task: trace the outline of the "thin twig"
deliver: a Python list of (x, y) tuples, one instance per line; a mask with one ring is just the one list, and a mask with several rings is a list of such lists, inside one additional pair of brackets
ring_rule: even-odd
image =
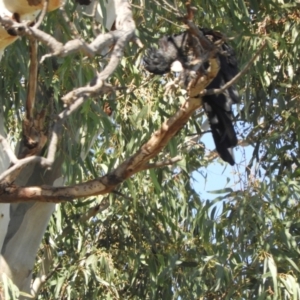
[(81, 37), (81, 36), (78, 31), (73, 22), (71, 22), (66, 12), (64, 7), (61, 7), (60, 10), (62, 14), (63, 17), (68, 25), (68, 26), (70, 29), (73, 36), (75, 37), (79, 40), (83, 39)]
[(158, 168), (166, 166), (172, 165), (181, 160), (182, 160), (182, 158), (181, 156), (177, 156), (163, 161), (159, 161), (154, 163), (149, 163), (144, 166), (142, 170), (146, 170), (154, 168)]
[(30, 59), (29, 76), (29, 80), (27, 92), (26, 105), (26, 116), (27, 120), (32, 120), (33, 118), (33, 112), (35, 104), (36, 93), (37, 87), (37, 72), (38, 68), (37, 55), (37, 43), (36, 39), (31, 38), (29, 39), (30, 55)]
[(43, 4), (43, 8), (38, 19), (38, 20), (34, 26), (35, 28), (39, 28), (41, 24), (44, 19), (48, 9), (49, 4), (49, 0), (45, 0)]
[(101, 33), (97, 25), (99, 25), (96, 22), (96, 18), (97, 8), (99, 4), (98, 1), (94, 0), (92, 12), (92, 15), (91, 16), (93, 20), (92, 23), (92, 29), (95, 36), (99, 35)]
[(223, 93), (223, 92), (238, 81), (248, 70), (255, 60), (261, 53), (266, 46), (267, 45), (266, 41), (263, 41), (261, 46), (257, 51), (255, 54), (242, 70), (233, 78), (225, 84), (222, 88), (218, 89), (211, 89), (202, 91), (199, 95), (201, 97), (206, 95), (219, 94)]
[[(157, 5), (173, 15), (177, 16), (178, 17), (180, 15), (178, 11), (174, 6), (169, 4), (168, 2), (164, 0), (160, 1), (154, 0), (154, 1)], [(160, 2), (162, 2), (166, 5), (161, 5), (163, 4)]]

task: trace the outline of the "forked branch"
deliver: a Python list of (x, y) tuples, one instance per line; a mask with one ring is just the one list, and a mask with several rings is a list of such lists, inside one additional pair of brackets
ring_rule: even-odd
[[(198, 78), (194, 79), (189, 86), (189, 98), (172, 117), (163, 123), (160, 129), (155, 132), (149, 140), (135, 153), (113, 170), (104, 176), (84, 183), (66, 187), (54, 187), (50, 186), (32, 187), (21, 187), (14, 185), (12, 181), (6, 182), (5, 178), (10, 172), (15, 171), (23, 164), (37, 161), (46, 166), (50, 166), (54, 160), (58, 142), (63, 124), (70, 114), (71, 114), (84, 103), (86, 95), (94, 92), (93, 88), (102, 88), (107, 77), (111, 75), (119, 63), (122, 56), (125, 44), (133, 34), (133, 28), (131, 15), (126, 16), (121, 14), (116, 23), (117, 29), (117, 34), (113, 33), (108, 33), (111, 43), (118, 37), (114, 48), (110, 62), (104, 70), (95, 78), (94, 83), (87, 86), (85, 91), (78, 89), (65, 96), (70, 104), (64, 111), (59, 114), (53, 128), (47, 158), (35, 157), (30, 157), (19, 161), (17, 164), (0, 176), (0, 203), (13, 202), (39, 201), (42, 202), (53, 202), (72, 201), (77, 198), (99, 195), (108, 193), (114, 190), (118, 185), (138, 172), (152, 168), (153, 166), (158, 167), (167, 165), (175, 162), (177, 158), (166, 161), (155, 163), (148, 163), (151, 159), (157, 156), (170, 140), (188, 121), (191, 115), (202, 105), (201, 96), (205, 93), (204, 89), (217, 74), (219, 70), (219, 62), (214, 53), (207, 56), (210, 63), (210, 67), (205, 74)], [(232, 81), (228, 83), (224, 89), (235, 83), (236, 80), (246, 72), (245, 68), (241, 73), (236, 76)], [(95, 39), (99, 41), (96, 44), (100, 47), (99, 39), (105, 44), (105, 36), (101, 35)], [(264, 45), (258, 51), (253, 59), (249, 62), (249, 66), (252, 63), (262, 50)], [(38, 32), (36, 28), (32, 28), (27, 30)], [(126, 1), (119, 1), (124, 4), (129, 5)], [(7, 146), (4, 140), (1, 145)], [(11, 154), (12, 160), (17, 160)], [(214, 46), (211, 51), (216, 51)], [(122, 33), (124, 36), (117, 36)], [(202, 37), (198, 37), (201, 42)], [(206, 49), (206, 44), (202, 46)], [(9, 148), (6, 152), (10, 153)], [(37, 37), (37, 33), (33, 36)], [(118, 28), (121, 29), (118, 33)]]

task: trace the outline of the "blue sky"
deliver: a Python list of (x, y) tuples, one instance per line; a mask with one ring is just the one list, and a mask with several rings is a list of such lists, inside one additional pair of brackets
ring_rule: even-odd
[[(235, 148), (234, 153), (235, 157), (236, 165), (233, 167), (226, 163), (220, 163), (220, 160), (216, 159), (214, 163), (211, 163), (208, 167), (199, 169), (199, 172), (194, 172), (193, 176), (195, 180), (193, 183), (195, 190), (199, 193), (202, 200), (211, 200), (216, 198), (216, 194), (208, 193), (211, 191), (218, 190), (226, 187), (230, 187), (234, 189), (240, 189), (240, 184), (238, 184), (240, 178), (240, 174), (245, 172), (245, 168), (252, 156), (253, 148), (252, 146), (242, 147), (240, 146)], [(205, 144), (206, 148), (214, 151), (215, 147), (212, 136), (209, 132), (200, 139)], [(199, 173), (205, 174), (206, 178)]]

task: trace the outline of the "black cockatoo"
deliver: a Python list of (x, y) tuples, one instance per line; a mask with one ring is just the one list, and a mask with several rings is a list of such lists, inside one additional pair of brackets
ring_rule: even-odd
[[(232, 148), (237, 145), (237, 137), (232, 122), (232, 104), (239, 102), (239, 97), (235, 86), (230, 86), (223, 94), (215, 95), (207, 95), (203, 97), (203, 105), (209, 121), (216, 149), (222, 159), (231, 165), (235, 164)], [(189, 35), (187, 31), (176, 35), (162, 37), (159, 41), (159, 48), (149, 48), (144, 57), (144, 66), (149, 72), (160, 75), (170, 72), (172, 64), (176, 61), (179, 61), (185, 71), (190, 69), (191, 65), (191, 59), (189, 54), (191, 50)], [(222, 87), (227, 82), (231, 80), (239, 72), (238, 65), (234, 50), (227, 44), (223, 42), (220, 47), (218, 55), (220, 62), (220, 69), (218, 73), (206, 89), (213, 89)], [(206, 37), (208, 42), (215, 42), (222, 39), (222, 34), (213, 30), (201, 28), (202, 33)], [(208, 62), (203, 67), (209, 67)]]

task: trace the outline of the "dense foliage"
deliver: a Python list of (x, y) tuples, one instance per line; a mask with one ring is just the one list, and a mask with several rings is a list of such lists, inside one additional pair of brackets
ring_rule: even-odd
[[(206, 167), (218, 160), (198, 139), (193, 147), (188, 143), (188, 139), (201, 133), (201, 124), (205, 117), (202, 112), (197, 113), (160, 154), (158, 160), (180, 155), (184, 158), (174, 166), (153, 169), (139, 173), (120, 185), (116, 193), (58, 205), (38, 253), (36, 275), (45, 257), (51, 267), (38, 299), (300, 299), (299, 239), (300, 233), (299, 212), (299, 143), (300, 137), (299, 106), (300, 69), (299, 4), (294, 1), (200, 1), (193, 2), (197, 9), (194, 22), (203, 27), (210, 27), (225, 33), (236, 50), (242, 70), (264, 40), (268, 45), (246, 74), (239, 80), (238, 85), (242, 102), (236, 110), (237, 127), (242, 146), (237, 150), (242, 153), (245, 145), (254, 152), (250, 160), (239, 162), (233, 170), (235, 181), (223, 189), (215, 192), (215, 199), (202, 199), (195, 178), (205, 174)], [(184, 92), (164, 96), (165, 85), (170, 78), (149, 75), (142, 67), (142, 51), (134, 43), (130, 43), (121, 64), (110, 81), (111, 85), (122, 87), (114, 94), (88, 100), (66, 126), (59, 150), (64, 156), (63, 173), (69, 183), (78, 183), (106, 173), (136, 151), (166, 119), (172, 115), (184, 99)], [(23, 104), (26, 93), (24, 85), (28, 71), (26, 40), (20, 40), (11, 46), (1, 62), (0, 100), (5, 108), (7, 131), (12, 139), (17, 141), (21, 128), (17, 127), (24, 111)], [(60, 97), (73, 88), (85, 84), (93, 78), (95, 69), (106, 63), (106, 56), (91, 59), (75, 54), (69, 57), (47, 59), (39, 67), (39, 82), (53, 95), (48, 106), (51, 111), (58, 111), (63, 107)], [(138, 35), (146, 47), (156, 42), (160, 35), (181, 31), (183, 27), (175, 12), (185, 13), (184, 5), (178, 1), (146, 1), (132, 0), (132, 7)], [(72, 3), (68, 3), (70, 18), (85, 41), (94, 34), (90, 18), (80, 15)], [(49, 14), (44, 30), (56, 34), (61, 31), (61, 40), (68, 40), (72, 33), (58, 11)], [(106, 115), (102, 108), (108, 102), (114, 113), (110, 116)], [(47, 49), (40, 45), (40, 53), (46, 53)]]

